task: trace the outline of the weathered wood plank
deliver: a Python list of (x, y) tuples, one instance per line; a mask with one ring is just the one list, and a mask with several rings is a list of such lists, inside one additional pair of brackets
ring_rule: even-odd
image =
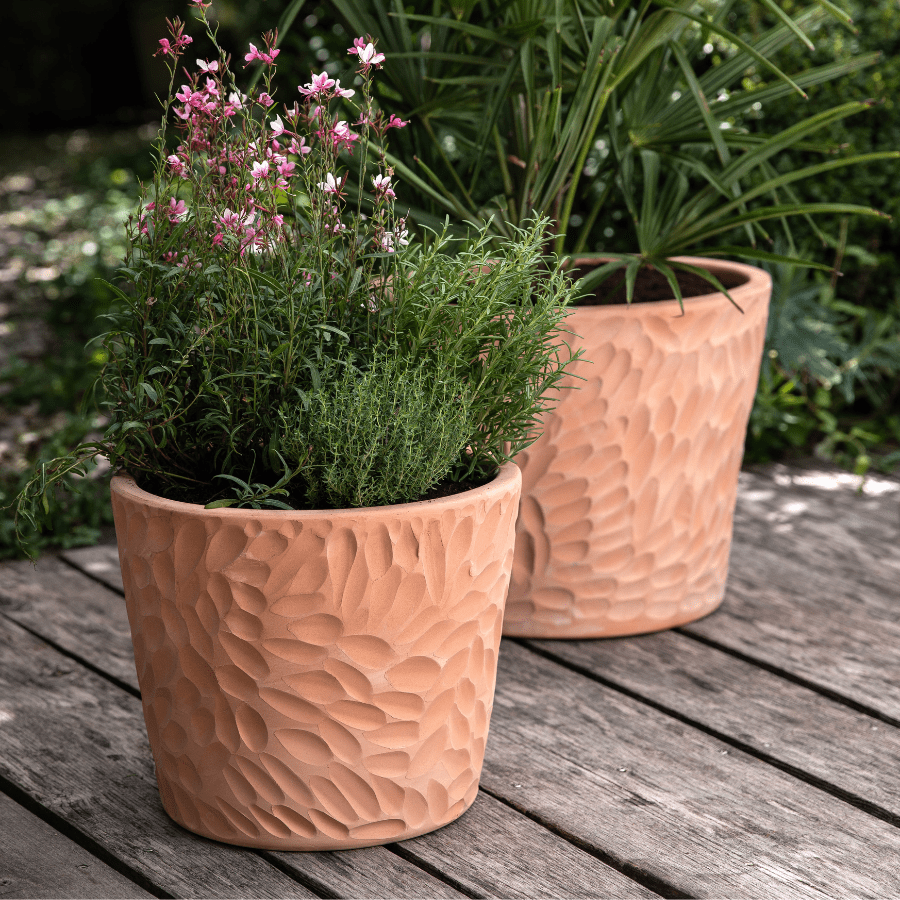
[[(36, 633), (137, 690), (137, 681), (125, 606), (121, 597), (53, 557), (44, 557), (35, 566), (27, 562), (8, 564), (0, 568), (0, 611)], [(355, 896), (399, 896), (397, 887), (407, 884), (413, 897), (460, 896), (453, 889), (383, 848), (372, 848), (365, 854), (370, 865), (350, 864), (338, 854), (312, 854), (308, 865), (297, 865), (294, 870), (303, 876), (306, 872), (322, 886), (326, 893), (344, 893)], [(140, 704), (135, 700), (132, 707), (136, 710), (132, 724), (137, 733), (134, 738), (140, 746), (140, 764), (150, 768), (153, 803), (159, 806)], [(170, 827), (174, 827), (160, 807), (160, 812)], [(67, 659), (67, 669), (77, 665)]]
[(82, 667), (0, 615), (0, 709), (5, 717), (0, 732), (0, 775), (111, 853), (164, 891), (179, 897), (312, 897), (317, 896), (256, 854), (194, 837), (176, 826), (165, 813), (158, 797), (139, 701), (108, 681)]
[(107, 865), (4, 794), (0, 794), (0, 897), (31, 898), (141, 898), (153, 896)]
[(92, 547), (83, 547), (62, 551), (59, 555), (65, 560), (94, 578), (121, 594), (124, 590), (117, 548), (116, 544), (103, 544)]
[(407, 841), (400, 845), (418, 858), (453, 874), (456, 881), (476, 896), (511, 898), (548, 897), (585, 897), (648, 898), (656, 895), (543, 827), (519, 815), (495, 798), (481, 791), (475, 804), (461, 819), (434, 833)]
[(632, 638), (569, 642), (533, 642), (541, 651), (643, 697), (772, 759), (805, 773), (900, 820), (900, 730), (742, 660), (672, 631)]
[(432, 876), (383, 847), (372, 847), (337, 852), (280, 852), (268, 851), (263, 854), (266, 858), (276, 859), (287, 872), (294, 874), (323, 891), (324, 896), (363, 898), (457, 898), (466, 896), (448, 884)]
[(103, 669), (121, 682), (137, 689), (137, 678), (124, 599), (52, 556), (40, 558), (36, 565), (27, 561), (0, 564), (0, 611), (66, 650), (85, 659), (102, 656), (104, 660)]
[(688, 633), (698, 635), (828, 689), (900, 722), (900, 541), (900, 489), (900, 481), (883, 477), (871, 485), (872, 494), (858, 494), (851, 484), (829, 481), (837, 475), (774, 468), (768, 473), (742, 473), (726, 598), (718, 612), (685, 628)]
[[(441, 831), (408, 848), (407, 855), (486, 896), (514, 896), (525, 887), (527, 873), (520, 882), (510, 875), (522, 866), (521, 847), (529, 847), (529, 853), (550, 871), (555, 867), (559, 893), (584, 896), (585, 885), (595, 883), (599, 892), (621, 897), (646, 896), (642, 888), (613, 869), (572, 847), (568, 842), (500, 803), (492, 810), (490, 797), (482, 797), (457, 826), (465, 836), (460, 839), (466, 848), (491, 846), (491, 853), (474, 866), (472, 852), (463, 853), (467, 864), (459, 872), (457, 855), (449, 853), (441, 863), (442, 852), (425, 850), (434, 839), (440, 847), (446, 844)], [(137, 687), (124, 604), (119, 596), (57, 559), (43, 558), (36, 569), (29, 563), (12, 563), (0, 569), (0, 611), (102, 671), (112, 671), (122, 682)], [(296, 858), (296, 869), (335, 893), (356, 896), (398, 896), (398, 885), (409, 884), (410, 896), (454, 896), (451, 888), (383, 848), (371, 848), (358, 863), (344, 859), (345, 854), (273, 854), (284, 864)], [(581, 872), (566, 871), (574, 859), (580, 864)], [(143, 719), (139, 713), (137, 721), (143, 734)], [(379, 860), (374, 870), (370, 860)], [(499, 829), (505, 840), (496, 838)], [(482, 803), (489, 808), (482, 814)]]
[(590, 847), (596, 848), (630, 875), (633, 870), (652, 882), (669, 884), (675, 893), (699, 897), (780, 898), (852, 896), (884, 897), (900, 894), (900, 831), (692, 727), (536, 655), (524, 647), (507, 641), (502, 650), (492, 732), (483, 778), (484, 787)]

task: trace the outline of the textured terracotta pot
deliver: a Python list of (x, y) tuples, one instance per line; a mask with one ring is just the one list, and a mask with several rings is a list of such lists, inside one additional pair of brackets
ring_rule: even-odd
[(547, 638), (581, 638), (636, 634), (673, 627), (707, 615), (721, 603), (725, 588), (738, 476), (747, 424), (756, 390), (771, 291), (769, 274), (755, 267), (713, 260), (687, 259), (722, 276), (728, 271), (747, 280), (729, 292), (744, 311), (743, 315), (720, 292), (685, 300), (683, 315), (677, 300), (576, 308), (566, 326), (580, 336), (585, 358), (575, 363), (565, 383), (579, 389), (561, 392), (559, 405), (544, 419), (544, 435), (516, 459), (524, 475), (515, 556), (504, 626), (506, 635)]
[(126, 476), (112, 479), (112, 496), (126, 599), (147, 728), (164, 808), (177, 823), (206, 837), (250, 847), (299, 850), (350, 848), (401, 840), (438, 828), (461, 815), (476, 797), (492, 706), (503, 611), (511, 564), (521, 477), (516, 465), (506, 464), (491, 484), (449, 498), (387, 507), (340, 511), (210, 510), (149, 495)]

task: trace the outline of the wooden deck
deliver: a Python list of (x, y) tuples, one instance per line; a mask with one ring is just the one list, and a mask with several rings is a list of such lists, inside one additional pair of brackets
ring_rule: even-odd
[(859, 493), (855, 477), (777, 466), (743, 474), (727, 597), (720, 611), (689, 627), (645, 637), (583, 642), (504, 641), (481, 793), (470, 812), (440, 831), (388, 847), (333, 853), (280, 853), (237, 849), (194, 836), (169, 821), (158, 798), (140, 705), (115, 549), (102, 546), (0, 567), (0, 897), (666, 897), (835, 898), (900, 896), (900, 478), (873, 477)]

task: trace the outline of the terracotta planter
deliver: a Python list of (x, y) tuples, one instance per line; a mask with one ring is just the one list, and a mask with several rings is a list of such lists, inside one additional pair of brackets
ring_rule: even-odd
[(126, 476), (112, 479), (112, 496), (126, 599), (147, 728), (164, 808), (177, 823), (204, 836), (249, 847), (301, 850), (350, 848), (401, 840), (438, 828), (461, 815), (476, 797), (492, 705), (503, 611), (510, 570), (521, 477), (515, 465), (507, 464), (489, 485), (447, 498), (387, 507), (340, 511), (210, 510), (149, 495)]
[(523, 492), (517, 528), (517, 543), (504, 627), (506, 635), (547, 638), (583, 638), (635, 634), (681, 625), (710, 613), (721, 603), (725, 586), (738, 478), (747, 423), (756, 390), (771, 291), (770, 276), (756, 267), (712, 260), (689, 259), (723, 277), (729, 272), (745, 282), (728, 291), (744, 311), (743, 315), (720, 293), (685, 299), (684, 314), (675, 300), (576, 308), (566, 326), (580, 336), (585, 358), (577, 362), (565, 382), (580, 389), (561, 392), (560, 405), (544, 420), (544, 435), (516, 459), (523, 473)]

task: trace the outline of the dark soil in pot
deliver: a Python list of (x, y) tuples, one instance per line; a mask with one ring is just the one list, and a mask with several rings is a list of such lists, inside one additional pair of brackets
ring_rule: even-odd
[[(633, 302), (652, 302), (674, 299), (671, 286), (663, 274), (654, 269), (644, 267), (638, 274), (635, 284)], [(626, 302), (625, 280), (624, 269), (616, 272), (591, 292), (579, 298), (576, 305), (583, 306), (622, 304)], [(716, 293), (717, 289), (705, 279), (693, 273), (676, 270), (677, 280), (684, 298), (700, 296)], [(712, 271), (716, 278), (729, 290), (745, 283), (748, 279), (739, 274), (721, 269)], [(574, 266), (570, 273), (573, 279), (577, 279), (589, 273), (593, 267), (586, 265)]]

